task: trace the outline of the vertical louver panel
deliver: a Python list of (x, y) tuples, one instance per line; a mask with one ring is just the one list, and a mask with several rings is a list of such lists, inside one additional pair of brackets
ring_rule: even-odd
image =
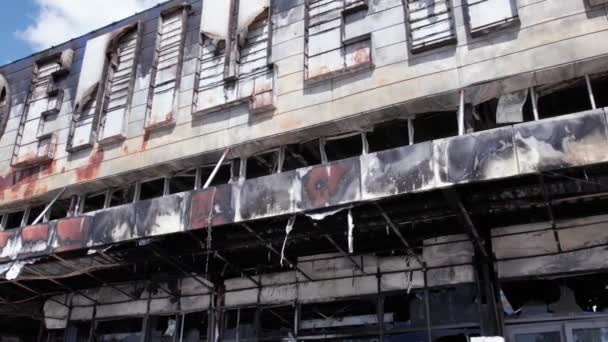
[(408, 21), (412, 52), (419, 52), (456, 42), (456, 39), (450, 1), (448, 0), (405, 0), (407, 5)]
[(153, 86), (153, 94), (152, 107), (146, 124), (146, 128), (152, 128), (164, 126), (173, 123), (174, 113), (176, 98), (177, 83), (180, 71), (180, 65), (182, 57), (184, 34), (185, 16), (183, 10), (179, 10), (162, 17), (161, 24), (158, 35), (157, 50), (157, 61), (155, 78)]
[(471, 34), (474, 36), (480, 35), (488, 32), (517, 22), (518, 18), (517, 4), (515, 0), (467, 0), (467, 5)]
[(106, 142), (124, 138), (124, 128), (126, 124), (126, 115), (130, 100), (135, 67), (134, 69), (137, 44), (137, 30), (131, 30), (122, 37), (118, 44), (116, 52), (116, 61), (114, 65), (110, 65), (107, 78), (104, 95), (104, 113), (100, 128), (100, 142)]

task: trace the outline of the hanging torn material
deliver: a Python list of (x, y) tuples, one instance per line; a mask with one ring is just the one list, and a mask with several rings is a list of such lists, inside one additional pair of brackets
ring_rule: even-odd
[(32, 264), (39, 260), (40, 259), (34, 259), (30, 260), (21, 260), (13, 262), (10, 267), (6, 273), (5, 278), (8, 280), (14, 280), (18, 278), (24, 266), (27, 265)]
[(283, 266), (284, 256), (284, 254), (288, 238), (290, 233), (293, 229), (294, 223), (295, 225), (296, 216), (292, 216), (288, 221), (287, 225), (286, 226), (286, 233), (284, 241), (282, 246), (281, 253), (280, 263), (281, 267)]
[(257, 18), (264, 14), (269, 7), (269, 0), (249, 0), (247, 1), (239, 1), (238, 19), (237, 32), (239, 39), (239, 43), (242, 47), (244, 45), (244, 41), (247, 35), (249, 27)]
[(228, 36), (229, 28), (231, 4), (232, 0), (216, 0), (212, 1), (204, 1), (201, 18), (201, 33), (215, 41), (226, 40)]
[(498, 103), (496, 115), (496, 124), (505, 124), (512, 123), (523, 122), (523, 107), (528, 97), (528, 88), (508, 94), (500, 96)]
[(167, 336), (172, 337), (175, 335), (176, 327), (176, 321), (173, 319), (169, 319), (168, 321), (168, 325), (166, 331), (164, 332), (164, 336)]
[(354, 240), (353, 236), (354, 224), (352, 214), (352, 209), (349, 209), (348, 214), (348, 243), (349, 253), (354, 253)]
[(318, 212), (304, 214), (307, 216), (316, 221), (320, 221), (324, 219), (329, 216), (331, 216), (340, 212), (347, 209), (348, 208), (338, 208), (340, 209), (329, 210)]

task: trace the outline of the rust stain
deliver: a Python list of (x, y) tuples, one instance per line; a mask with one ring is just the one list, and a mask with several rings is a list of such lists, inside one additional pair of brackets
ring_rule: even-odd
[(94, 149), (89, 157), (87, 165), (76, 170), (77, 180), (79, 181), (92, 179), (97, 177), (101, 163), (104, 157), (104, 150), (102, 146), (98, 146), (98, 147)]
[(339, 191), (343, 178), (348, 171), (348, 167), (342, 163), (338, 163), (330, 166), (322, 166), (316, 167), (309, 171), (303, 180), (304, 190), (309, 200), (312, 207), (317, 208), (323, 207), (330, 203), (333, 196)]
[(56, 238), (59, 246), (54, 250), (58, 252), (79, 249), (85, 247), (89, 236), (89, 226), (90, 222), (88, 218), (82, 217), (76, 217), (74, 218), (65, 219), (57, 221), (56, 232)]
[(192, 195), (191, 216), (191, 228), (194, 229), (204, 228), (208, 226), (208, 222), (211, 212), (213, 205), (213, 200), (215, 188), (210, 189), (198, 192)]
[(0, 231), (0, 248), (4, 248), (7, 244), (10, 239), (15, 235), (15, 231), (13, 230), (9, 231)]
[(142, 144), (141, 146), (142, 150), (146, 150), (148, 146), (148, 144), (150, 137), (151, 132), (147, 130), (144, 133)]
[(300, 127), (303, 125), (303, 121), (299, 119), (289, 118), (286, 119), (286, 120), (280, 123), (280, 127), (283, 129), (288, 129)]
[(369, 50), (366, 48), (360, 48), (362, 49), (357, 49), (354, 53), (354, 61), (356, 65), (363, 64), (364, 64), (370, 61)]
[(24, 242), (34, 242), (42, 240), (46, 241), (49, 235), (49, 228), (48, 224), (39, 224), (37, 225), (24, 227), (22, 230), (21, 235)]

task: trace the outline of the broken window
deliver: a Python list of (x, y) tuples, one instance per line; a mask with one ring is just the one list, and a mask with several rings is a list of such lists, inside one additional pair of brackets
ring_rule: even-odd
[(335, 136), (322, 138), (321, 143), (321, 153), (323, 162), (329, 162), (348, 158), (362, 155), (365, 151), (366, 146), (364, 145), (365, 133), (355, 132)]
[(602, 94), (608, 94), (608, 73), (600, 73), (602, 74), (590, 75), (590, 79), (595, 102), (597, 108), (601, 108), (608, 107), (608, 96), (599, 96)]
[(407, 11), (407, 19), (410, 39), (410, 49), (414, 54), (456, 42), (453, 17), (450, 0), (407, 0), (405, 3)]
[(50, 125), (44, 125), (51, 117), (55, 117), (60, 111), (63, 99), (63, 90), (56, 84), (68, 74), (73, 54), (73, 50), (67, 50), (62, 53), (50, 56), (38, 61), (35, 65), (33, 79), (30, 85), (24, 113), (22, 115), (17, 142), (11, 165), (19, 168), (50, 161), (54, 158), (57, 137), (56, 132), (50, 130)]
[(124, 342), (139, 341), (143, 334), (143, 319), (139, 318), (124, 318), (124, 319), (105, 321), (98, 321), (94, 333), (93, 340), (99, 342)]
[(103, 209), (105, 207), (106, 199), (106, 192), (104, 191), (102, 192), (88, 195), (84, 198), (84, 202), (82, 205), (82, 213), (86, 213), (95, 211)]
[(3, 134), (10, 114), (10, 99), (9, 86), (7, 80), (0, 73), (0, 138)]
[(478, 325), (480, 320), (477, 291), (475, 284), (465, 284), (454, 287), (448, 287), (429, 290), (429, 304), (431, 308), (437, 308), (431, 311), (431, 326), (442, 326), (463, 324), (468, 325)]
[(165, 178), (160, 178), (158, 179), (140, 183), (140, 195), (138, 200), (146, 200), (164, 196), (165, 182)]
[(376, 125), (371, 132), (367, 132), (367, 140), (369, 147), (369, 152), (375, 152), (409, 145), (410, 143), (408, 120), (398, 119)]
[(177, 315), (167, 316), (153, 317), (149, 318), (149, 323), (150, 327), (149, 332), (147, 337), (147, 341), (152, 342), (171, 342), (178, 341), (179, 333), (180, 321)]
[(534, 117), (531, 98), (528, 88), (523, 90), (503, 95), (498, 98), (494, 98), (479, 104), (473, 107), (473, 111), (470, 119), (474, 132), (482, 131), (499, 127), (510, 124), (534, 120)]
[(290, 334), (295, 337), (294, 321), (295, 323), (295, 308), (292, 306), (282, 306), (280, 307), (266, 307), (261, 309), (260, 314), (261, 341), (276, 341), (288, 338)]
[(134, 199), (135, 186), (131, 186), (123, 189), (119, 189), (111, 191), (110, 196), (109, 203), (109, 207), (113, 207), (122, 205), (132, 203)]
[(319, 139), (313, 140), (297, 144), (291, 144), (284, 147), (284, 156), (283, 171), (288, 171), (309, 166), (317, 165), (322, 163), (319, 145)]
[(261, 153), (250, 157), (246, 159), (246, 171), (245, 178), (250, 179), (270, 175), (278, 172), (280, 168), (280, 150), (272, 150), (272, 151)]
[(518, 22), (518, 17), (517, 4), (516, 0), (466, 0), (470, 32), (473, 37), (487, 33), (513, 24)]
[(5, 214), (3, 218), (4, 224), (3, 223), (3, 228), (4, 230), (20, 228), (22, 226), (24, 218), (25, 212), (23, 211), (16, 211), (18, 212), (13, 212)]
[(425, 299), (425, 295), (424, 291), (413, 291), (410, 293), (398, 293), (385, 295), (383, 299), (384, 315), (384, 331), (388, 334), (415, 329), (419, 329), (426, 330), (427, 325)]
[(585, 78), (577, 78), (559, 83), (540, 86), (535, 89), (536, 93), (539, 116), (541, 119), (551, 117), (584, 111), (592, 109), (589, 90)]
[[(212, 180), (209, 184), (209, 186), (214, 186), (218, 185), (227, 184), (236, 179), (237, 174), (239, 166), (238, 160), (231, 160), (233, 161), (224, 162), (220, 167)], [(201, 177), (200, 178), (200, 184), (196, 187), (200, 188), (205, 185), (212, 173), (216, 166), (215, 164), (210, 164), (200, 168)]]
[(257, 318), (258, 312), (257, 308), (238, 308), (240, 309), (226, 310), (224, 313), (224, 327), (222, 337), (222, 341), (228, 342), (237, 341), (243, 342), (248, 341), (257, 341)]
[(199, 312), (187, 314), (183, 317), (184, 321), (183, 330), (183, 342), (206, 342), (208, 335), (208, 316), (206, 312)]
[(196, 185), (197, 177), (197, 173), (196, 169), (190, 170), (178, 173), (171, 177), (169, 187), (170, 194), (173, 194), (187, 191), (191, 191), (195, 189)]
[(334, 77), (343, 74), (373, 67), (371, 35), (372, 26), (367, 19), (368, 7), (367, 0), (310, 0), (306, 2), (308, 15), (306, 33), (305, 77), (307, 81), (316, 81)]
[[(46, 206), (42, 205), (44, 206), (38, 206), (32, 207), (29, 209), (27, 222), (26, 225), (32, 225), (37, 218), (42, 214)], [(42, 217), (38, 222), (38, 223), (45, 222), (45, 217)], [(49, 216), (45, 215), (43, 215), (47, 217)]]
[(275, 109), (275, 71), (270, 62), (271, 28), (269, 0), (244, 1), (228, 0), (204, 1), (201, 19), (202, 42), (196, 99), (196, 111), (200, 114), (208, 113), (244, 103), (248, 104), (250, 112), (256, 113)]
[(299, 336), (340, 334), (342, 336), (364, 336), (371, 333), (376, 334), (378, 330), (378, 306), (376, 297), (364, 297), (362, 298), (341, 300), (325, 303), (319, 303), (302, 305)]
[(68, 217), (68, 213), (70, 212), (71, 199), (60, 199), (53, 203), (53, 204), (49, 210), (49, 215), (48, 213), (49, 219), (50, 221), (64, 218)]
[(100, 142), (109, 142), (124, 138), (127, 115), (132, 96), (140, 28), (138, 22), (130, 25), (88, 40), (82, 64), (78, 86), (74, 100), (74, 113), (68, 141), (68, 151), (75, 151), (92, 147), (97, 133)]
[(458, 129), (457, 114), (454, 112), (436, 112), (434, 113), (427, 113), (417, 116), (413, 121), (413, 137), (414, 143), (416, 143), (438, 139), (454, 136), (458, 136)]
[(189, 7), (185, 6), (178, 6), (165, 11), (161, 14), (157, 39), (154, 73), (152, 88), (152, 102), (149, 114), (146, 121), (146, 129), (152, 129), (173, 124), (177, 109), (180, 80), (186, 28)]

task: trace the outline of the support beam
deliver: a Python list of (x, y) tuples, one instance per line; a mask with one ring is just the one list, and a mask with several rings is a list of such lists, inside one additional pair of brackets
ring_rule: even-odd
[(350, 255), (336, 243), (336, 242), (331, 236), (327, 234), (323, 234), (324, 238), (328, 240), (341, 255), (343, 258), (348, 259), (351, 263), (352, 264), (364, 274), (367, 274), (364, 270), (361, 264), (358, 262)]
[(471, 240), (478, 249), (484, 259), (488, 259), (491, 257), (485, 247), (485, 243), (473, 223), (468, 212), (464, 206), (457, 191), (453, 188), (447, 188), (443, 190), (444, 197), (454, 212), (458, 214), (457, 218)]
[[(45, 279), (49, 281), (67, 290), (67, 291), (76, 293), (78, 291), (76, 291), (70, 287), (54, 279), (50, 278)], [(99, 305), (99, 302), (91, 297), (83, 293), (79, 293), (80, 295), (89, 300), (96, 305)], [(44, 275), (36, 271), (30, 267), (29, 268), (27, 265), (23, 267), (26, 269), (31, 273), (32, 273), (41, 277), (44, 277)], [(51, 298), (49, 299), (53, 301), (58, 303), (60, 303), (52, 298)], [(65, 306), (63, 303), (60, 304)]]
[(179, 271), (182, 274), (187, 277), (191, 277), (197, 282), (209, 290), (213, 293), (217, 293), (217, 291), (206, 283), (204, 281), (200, 280), (198, 276), (190, 273), (183, 268), (174, 261), (173, 261), (171, 257), (167, 255), (156, 247), (151, 242), (147, 247), (156, 257), (175, 269)]
[[(281, 257), (281, 253), (256, 232), (246, 224), (242, 224), (243, 227), (250, 233), (256, 237), (262, 244), (266, 246), (267, 249), (276, 255), (280, 257)], [(309, 281), (313, 281), (314, 280), (310, 277), (304, 272), (296, 265), (287, 258), (282, 258), (287, 262), (289, 266), (293, 268), (297, 271)]]
[(259, 281), (253, 277), (242, 270), (241, 267), (234, 263), (230, 261), (219, 253), (220, 252), (215, 252), (214, 255), (217, 258), (223, 261), (224, 263), (238, 272), (242, 274), (251, 281), (257, 286), (260, 287), (261, 285)]
[(426, 269), (426, 264), (422, 258), (418, 255), (414, 253), (411, 246), (403, 236), (398, 228), (388, 215), (384, 210), (378, 203), (374, 203), (377, 208), (386, 222), (393, 232), (399, 239), (405, 248), (407, 254), (414, 258), (420, 264), (423, 269)]

